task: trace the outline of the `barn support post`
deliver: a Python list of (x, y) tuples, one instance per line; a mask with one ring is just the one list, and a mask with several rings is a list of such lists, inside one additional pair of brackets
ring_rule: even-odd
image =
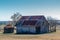
[(54, 31), (55, 33), (56, 31), (56, 26), (55, 24)]
[(51, 31), (51, 25), (50, 27), (50, 33)]
[(49, 24), (49, 32), (52, 32), (52, 25)]

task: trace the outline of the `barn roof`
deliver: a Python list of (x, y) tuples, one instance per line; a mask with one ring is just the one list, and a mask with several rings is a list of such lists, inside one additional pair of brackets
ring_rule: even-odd
[(22, 16), (21, 20), (22, 19), (29, 19), (30, 16)]
[(22, 16), (20, 20), (26, 20), (35, 19), (33, 20), (38, 19), (46, 18), (42, 15), (40, 16)]
[(37, 21), (38, 20), (24, 20), (23, 24), (21, 25), (35, 25)]
[[(37, 21), (42, 19), (42, 17), (44, 21), (45, 17), (43, 15), (41, 16), (22, 16), (21, 19), (19, 19), (18, 23), (17, 21), (18, 24), (22, 23), (22, 25), (34, 25), (38, 22)], [(36, 19), (37, 19), (37, 20), (36, 21)]]

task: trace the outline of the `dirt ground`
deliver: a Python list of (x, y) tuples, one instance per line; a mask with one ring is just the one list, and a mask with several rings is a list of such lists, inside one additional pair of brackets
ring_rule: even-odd
[(57, 26), (56, 30), (57, 28), (57, 31), (55, 32), (43, 34), (38, 34), (32, 35), (30, 34), (31, 35), (27, 34), (21, 34), (17, 35), (13, 33), (14, 34), (4, 34), (0, 32), (0, 40), (60, 40), (60, 26)]

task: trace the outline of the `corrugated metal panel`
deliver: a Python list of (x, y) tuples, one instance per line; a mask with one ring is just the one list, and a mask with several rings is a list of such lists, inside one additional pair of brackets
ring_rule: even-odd
[(13, 33), (14, 32), (14, 28), (6, 28), (5, 26), (4, 31), (4, 33)]
[(21, 20), (28, 19), (29, 19), (30, 16), (22, 16)]
[(40, 19), (45, 16), (31, 16), (31, 19)]
[(22, 16), (20, 20), (28, 20), (32, 19), (37, 20), (35, 19), (40, 19), (44, 18), (45, 20), (45, 17), (43, 16)]
[(37, 21), (35, 20), (25, 20), (22, 25), (35, 25)]
[(36, 33), (36, 31), (34, 27), (21, 27), (17, 28), (17, 33)]

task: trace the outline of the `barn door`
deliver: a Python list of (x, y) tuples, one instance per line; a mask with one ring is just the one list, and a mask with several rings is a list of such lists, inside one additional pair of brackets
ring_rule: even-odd
[(40, 33), (40, 26), (39, 26), (37, 27), (36, 28), (36, 33)]

